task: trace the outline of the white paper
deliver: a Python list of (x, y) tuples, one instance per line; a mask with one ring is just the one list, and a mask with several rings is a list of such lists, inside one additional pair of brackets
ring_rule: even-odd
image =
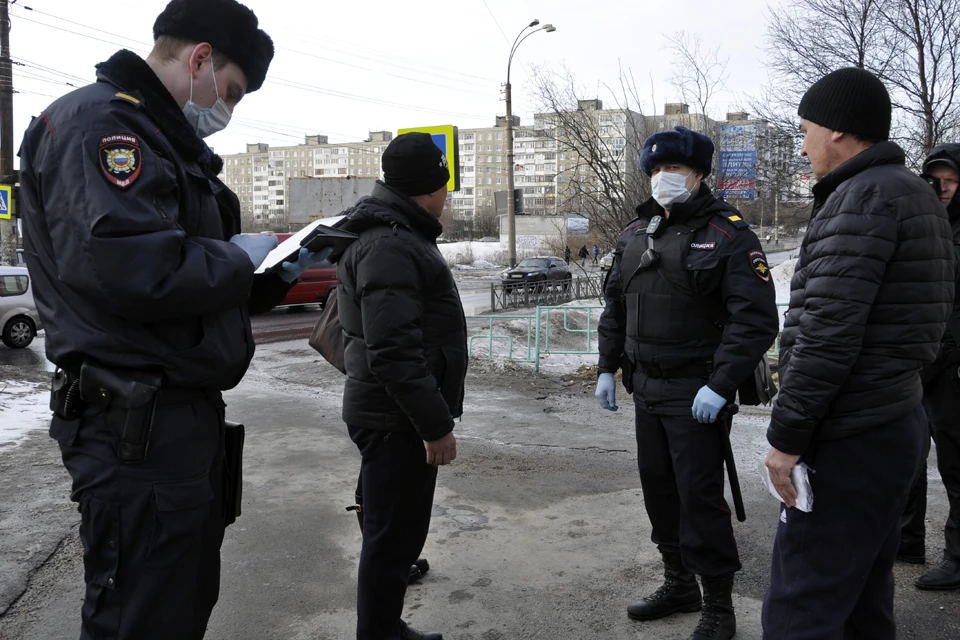
[(303, 240), (309, 236), (324, 221), (318, 220), (309, 224), (282, 243), (268, 254), (264, 260), (255, 272), (255, 274), (262, 274), (279, 265), (297, 255), (302, 247)]
[[(812, 488), (809, 479), (809, 475), (812, 471), (804, 461), (794, 466), (791, 472), (791, 481), (798, 494), (796, 502), (796, 508), (807, 513), (812, 512), (814, 499)], [(771, 495), (778, 499), (781, 503), (785, 503), (784, 499), (778, 493), (772, 481), (769, 470), (766, 466), (764, 458), (759, 458), (759, 471)]]

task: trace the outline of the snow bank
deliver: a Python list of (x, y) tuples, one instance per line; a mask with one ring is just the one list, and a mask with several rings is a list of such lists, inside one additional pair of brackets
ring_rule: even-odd
[(31, 431), (48, 428), (51, 413), (49, 407), (49, 392), (40, 384), (11, 381), (0, 381), (0, 452), (5, 445), (18, 442)]
[(795, 271), (797, 259), (786, 261), (772, 269), (772, 272), (776, 288), (776, 299), (778, 304), (786, 304), (789, 302), (791, 281)]
[[(456, 242), (454, 243), (438, 244), (439, 249), (448, 263), (457, 264), (457, 263), (472, 264), (476, 261), (481, 260), (491, 262), (500, 254), (504, 252), (499, 243), (463, 242)], [(495, 264), (493, 268), (497, 268)]]

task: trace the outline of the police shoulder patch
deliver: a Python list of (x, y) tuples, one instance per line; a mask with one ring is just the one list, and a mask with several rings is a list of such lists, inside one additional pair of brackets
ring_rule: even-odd
[(100, 137), (98, 155), (103, 173), (111, 183), (123, 190), (129, 187), (141, 176), (142, 164), (142, 158), (139, 139), (133, 135), (125, 133), (119, 133)]
[(763, 251), (756, 250), (749, 252), (748, 257), (752, 268), (759, 278), (765, 282), (770, 282), (770, 269)]

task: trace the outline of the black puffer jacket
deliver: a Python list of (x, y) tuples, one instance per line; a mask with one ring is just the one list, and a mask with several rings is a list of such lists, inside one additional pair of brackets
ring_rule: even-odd
[(341, 228), (360, 235), (338, 262), (338, 308), (345, 341), (346, 380), (342, 414), (344, 422), (353, 427), (388, 430), (415, 430), (424, 441), (439, 440), (453, 429), (453, 419), (461, 415), (467, 365), (466, 324), (455, 281), (435, 242), (443, 228), (437, 219), (405, 196), (378, 182), (371, 197), (362, 199), (349, 213)]
[(954, 300), (954, 253), (952, 235), (946, 212), (928, 184), (905, 169), (903, 152), (895, 143), (882, 142), (857, 155), (820, 180), (814, 189), (814, 210), (791, 285), (791, 296), (781, 343), (780, 373), (782, 386), (774, 404), (767, 440), (777, 449), (792, 454), (804, 454), (813, 439), (828, 440), (851, 436), (903, 416), (918, 406), (922, 397), (920, 368), (935, 359)]

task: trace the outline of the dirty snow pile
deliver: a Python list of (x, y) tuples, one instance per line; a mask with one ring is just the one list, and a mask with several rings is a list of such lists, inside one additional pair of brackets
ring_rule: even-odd
[(780, 264), (772, 269), (773, 276), (776, 288), (776, 299), (778, 304), (785, 304), (789, 303), (790, 293), (790, 286), (795, 270), (797, 259), (793, 259)]
[(22, 439), (29, 431), (43, 429), (48, 426), (51, 414), (49, 408), (49, 393), (41, 384), (11, 381), (0, 381), (0, 452), (5, 447)]
[(472, 264), (464, 265), (458, 265), (455, 267), (459, 270), (496, 270), (499, 268), (494, 264), (483, 259), (479, 260), (475, 260)]
[[(496, 255), (503, 251), (499, 243), (465, 242), (456, 242), (437, 245), (447, 263), (455, 263), (464, 262), (469, 264), (476, 260), (490, 260)], [(469, 260), (461, 260), (465, 257), (469, 257)]]

